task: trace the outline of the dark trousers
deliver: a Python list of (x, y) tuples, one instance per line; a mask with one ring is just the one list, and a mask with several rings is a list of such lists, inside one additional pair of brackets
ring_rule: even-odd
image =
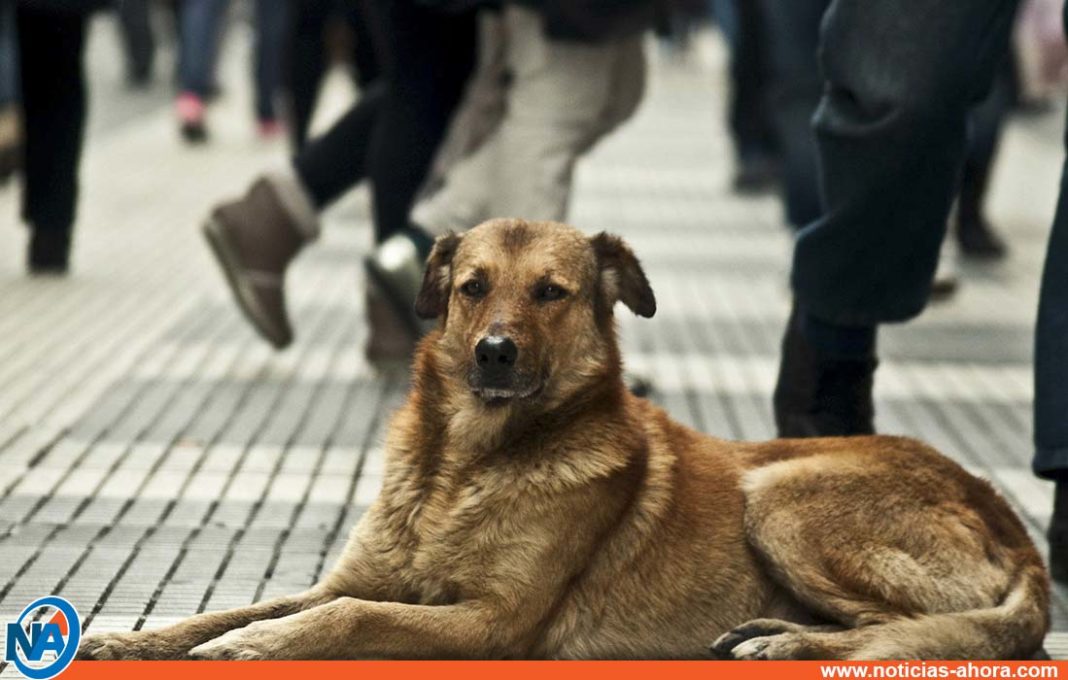
[(821, 21), (831, 0), (756, 0), (764, 17), (769, 67), (768, 100), (780, 150), (783, 176), (783, 202), (786, 221), (797, 230), (821, 217), (822, 207), (818, 184), (819, 167), (815, 136), (812, 129), (812, 118), (823, 92), (823, 82), (817, 59)]
[[(1062, 175), (1059, 200), (1050, 237), (1041, 286), (1036, 336), (1035, 371), (1034, 435), (1036, 451), (1033, 461), (1033, 469), (1040, 477), (1068, 479), (1068, 163)], [(1068, 5), (1065, 9), (1065, 25), (1068, 26)], [(1068, 130), (1065, 141), (1068, 148)]]
[[(832, 0), (760, 0), (765, 13), (771, 59), (771, 107), (782, 150), (784, 173), (784, 204), (787, 221), (798, 230), (823, 216), (819, 172), (819, 157), (811, 121), (823, 95), (823, 80), (817, 58), (821, 21)], [(1014, 100), (1015, 82), (1014, 63), (1007, 53), (1000, 60), (993, 86), (988, 96), (970, 111), (968, 123), (968, 144), (962, 172), (960, 192), (960, 209), (969, 219), (979, 217), (1004, 118)]]
[(254, 4), (255, 8), (255, 44), (253, 62), (253, 77), (255, 85), (255, 108), (258, 121), (273, 121), (276, 117), (275, 99), (280, 92), (283, 80), (283, 60), (289, 19), (286, 4), (277, 0), (256, 0)]
[(413, 0), (373, 0), (372, 5), (375, 44), (383, 75), (325, 135), (307, 144), (295, 158), (293, 167), (318, 206), (323, 207), (367, 176), (372, 184), (376, 241), (381, 241), (409, 226), (409, 215), (415, 196), (426, 177), (431, 162), (464, 91), (464, 87), (475, 65), (477, 25), (475, 12), (443, 13), (419, 7)]
[(826, 85), (815, 116), (823, 206), (821, 217), (798, 233), (791, 279), (798, 304), (816, 318), (839, 325), (867, 325), (906, 320), (919, 313), (927, 301), (952, 200), (956, 192), (965, 151), (968, 110), (987, 94), (996, 66), (1006, 53), (1016, 0), (973, 0), (965, 4), (932, 0), (832, 0), (821, 26), (821, 66)]
[(384, 81), (364, 89), (356, 103), (338, 119), (325, 133), (307, 142), (294, 157), (293, 164), (298, 176), (317, 208), (322, 209), (335, 201), (367, 177), (368, 158), (370, 145), (387, 91)]
[(80, 13), (51, 11), (20, 2), (17, 11), (21, 98), (24, 115), (24, 188), (22, 210), (23, 219), (34, 229), (68, 231), (73, 227), (78, 193), (78, 174), (87, 108), (83, 63), (86, 17)]
[(116, 5), (126, 57), (128, 77), (134, 82), (146, 80), (151, 74), (155, 56), (155, 40), (151, 24), (150, 0), (119, 0)]
[(769, 65), (767, 57), (769, 48), (764, 11), (757, 0), (734, 0), (737, 33), (728, 41), (731, 49), (730, 70), (731, 86), (728, 117), (731, 134), (738, 155), (740, 159), (776, 153), (777, 143), (769, 115), (768, 88)]
[(962, 221), (977, 221), (982, 219), (984, 203), (1000, 141), (1004, 122), (1016, 101), (1018, 89), (1017, 82), (1016, 64), (1011, 51), (1001, 60), (990, 92), (984, 101), (972, 110), (969, 118), (968, 145), (962, 173), (958, 207)]
[(356, 81), (362, 89), (378, 78), (379, 70), (367, 8), (369, 0), (289, 0), (290, 28), (284, 81), (290, 98), (291, 118), (291, 140), (295, 149), (301, 148), (307, 140), (307, 135), (327, 66), (326, 29), (332, 19), (342, 18), (352, 29), (355, 37), (354, 61), (356, 68)]

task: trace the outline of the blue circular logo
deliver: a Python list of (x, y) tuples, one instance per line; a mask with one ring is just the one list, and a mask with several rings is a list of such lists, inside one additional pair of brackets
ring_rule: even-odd
[[(48, 596), (37, 599), (26, 607), (15, 622), (7, 624), (5, 659), (12, 662), (21, 674), (33, 680), (45, 680), (55, 677), (66, 669), (74, 658), (80, 641), (81, 625), (77, 612), (70, 602), (59, 596)], [(38, 611), (55, 609), (51, 616), (39, 616)]]

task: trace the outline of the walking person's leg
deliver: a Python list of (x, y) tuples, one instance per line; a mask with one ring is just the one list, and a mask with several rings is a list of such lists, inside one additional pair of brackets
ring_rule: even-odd
[[(390, 206), (394, 229), (406, 230), (410, 199), (424, 176), (468, 74), (460, 69), (473, 60), (473, 37), (474, 15), (445, 15), (411, 6), (402, 11), (394, 6), (393, 12), (419, 12), (418, 22), (403, 23), (407, 37), (426, 51), (419, 53), (414, 45), (407, 45), (405, 69), (393, 72), (399, 80), (379, 82), (365, 89), (358, 102), (323, 135), (309, 143), (295, 156), (291, 172), (266, 175), (256, 180), (243, 198), (216, 206), (205, 225), (206, 236), (217, 255), (239, 305), (259, 333), (277, 348), (286, 347), (294, 338), (285, 303), (284, 287), (286, 268), (304, 245), (318, 235), (318, 213), (372, 172), (372, 153), (380, 153), (379, 177), (370, 175), (394, 203)], [(405, 163), (401, 178), (415, 178), (415, 186), (407, 182), (393, 193), (380, 168), (394, 157)], [(431, 135), (428, 149), (408, 150), (406, 145), (428, 137), (421, 125), (441, 128), (436, 138)], [(398, 115), (404, 105), (393, 100), (398, 89), (418, 115)], [(388, 102), (393, 126), (382, 126)], [(408, 81), (418, 72), (430, 81)], [(462, 43), (469, 25), (472, 43)], [(382, 140), (383, 129), (395, 136)], [(405, 46), (404, 40), (396, 39), (391, 44)], [(398, 202), (408, 194), (408, 205)], [(411, 67), (421, 63), (421, 71)], [(447, 61), (449, 68), (438, 68)]]
[(15, 7), (13, 2), (0, 0), (0, 183), (6, 182), (14, 174), (20, 163), (20, 149), (21, 141), (19, 107), (18, 56)]
[(817, 58), (821, 20), (831, 0), (758, 0), (765, 20), (769, 65), (768, 102), (782, 158), (783, 200), (786, 222), (795, 229), (800, 229), (820, 217), (822, 213), (822, 203), (820, 195), (818, 154), (812, 120), (823, 92), (823, 80)]
[(276, 109), (277, 98), (280, 92), (282, 79), (282, 64), (289, 21), (287, 3), (276, 0), (255, 0), (255, 37), (254, 60), (255, 104), (258, 129), (261, 136), (270, 137), (277, 135), (281, 130)]
[(1068, 420), (1065, 416), (1068, 412), (1068, 164), (1066, 164), (1061, 184), (1059, 201), (1048, 246), (1041, 287), (1036, 334), (1034, 376), (1035, 385), (1034, 428), (1035, 453), (1032, 465), (1036, 476), (1056, 481), (1053, 515), (1049, 529), (1051, 574), (1055, 580), (1068, 583)]
[[(1049, 241), (1041, 285), (1036, 334), (1034, 376), (1035, 385), (1034, 422), (1035, 453), (1032, 464), (1035, 475), (1056, 482), (1053, 513), (1048, 532), (1051, 577), (1063, 583), (1068, 583), (1068, 420), (1065, 416), (1068, 412), (1068, 159), (1062, 174), (1059, 200)], [(1068, 4), (1064, 11), (1064, 22), (1068, 28)], [(1068, 129), (1065, 130), (1065, 145), (1068, 150)]]
[(331, 14), (332, 0), (288, 0), (287, 7), (290, 19), (288, 33), (289, 43), (284, 67), (285, 73), (284, 77), (290, 109), (290, 137), (293, 148), (298, 151), (305, 143), (326, 67), (324, 36), (327, 21)]
[(22, 215), (32, 231), (28, 256), (29, 270), (35, 273), (66, 273), (68, 266), (70, 248), (79, 192), (78, 178), (87, 110), (87, 100), (83, 65), (86, 19), (83, 14), (47, 10), (28, 4), (19, 4), (17, 10), (21, 96), (24, 118), (24, 187)]
[(155, 43), (151, 23), (150, 0), (122, 0), (116, 4), (126, 56), (128, 82), (133, 86), (142, 86), (150, 80), (155, 56)]
[(466, 229), (491, 216), (520, 216), (530, 219), (565, 219), (570, 192), (575, 160), (606, 133), (628, 118), (640, 103), (644, 82), (644, 58), (640, 38), (635, 37), (604, 44), (555, 43), (545, 37), (540, 14), (518, 6), (506, 9), (507, 61), (512, 77), (505, 114), (500, 126), (475, 153), (451, 166), (440, 190), (417, 206), (414, 220), (435, 234)]
[(205, 103), (215, 87), (215, 71), (222, 25), (229, 0), (182, 0), (179, 4), (179, 34), (178, 75), (180, 91), (176, 105), (182, 135), (189, 142), (204, 142), (207, 138), (205, 115)]
[(383, 113), (375, 130), (368, 169), (373, 183), (376, 242), (380, 243), (394, 234), (409, 229), (412, 202), (424, 180), (475, 65), (477, 41), (477, 20), (475, 12), (445, 13), (423, 9), (410, 0), (391, 2), (376, 0), (381, 37), (387, 46), (380, 50), (387, 91)]
[(744, 193), (764, 191), (775, 186), (779, 173), (778, 145), (770, 113), (769, 99), (771, 79), (770, 53), (775, 44), (770, 41), (768, 21), (764, 8), (758, 0), (735, 0), (738, 31), (734, 40), (728, 42), (730, 47), (728, 120), (736, 157), (736, 167), (733, 185), (736, 191)]
[(507, 109), (499, 131), (489, 211), (482, 219), (492, 216), (519, 216), (529, 219), (565, 220), (571, 191), (574, 166), (580, 156), (635, 111), (644, 91), (645, 62), (640, 36), (598, 44), (577, 44), (550, 41), (545, 35), (539, 14), (519, 7), (509, 9), (509, 36), (513, 42), (509, 59), (514, 78)]
[(316, 239), (319, 233), (318, 213), (365, 178), (369, 143), (382, 107), (384, 87), (372, 87), (323, 135), (309, 142), (295, 156), (289, 171), (264, 175), (256, 179), (242, 198), (222, 203), (213, 208), (203, 230), (216, 254), (240, 308), (260, 335), (279, 350), (292, 343), (293, 333), (285, 298), (285, 276), (289, 265), (306, 244)]
[(1016, 101), (1015, 64), (1010, 51), (999, 66), (992, 89), (984, 101), (974, 108), (970, 117), (968, 146), (964, 163), (956, 216), (955, 234), (962, 254), (976, 258), (997, 259), (1005, 256), (1007, 248), (986, 217), (984, 206), (1005, 119)]
[(373, 190), (376, 251), (364, 261), (368, 276), (368, 316), (371, 332), (365, 352), (374, 360), (406, 357), (422, 330), (412, 311), (424, 260), (432, 243), (429, 236), (411, 223), (412, 205), (419, 190), (428, 177), (431, 165), (459, 103), (476, 62), (478, 24), (476, 12), (468, 11), (456, 14), (430, 11), (408, 0), (396, 1), (377, 0), (379, 36), (388, 46), (378, 50), (387, 90), (383, 110), (372, 138), (368, 168)]
[(877, 324), (908, 320), (924, 309), (963, 159), (968, 109), (987, 92), (996, 66), (1006, 51), (1016, 0), (977, 0), (967, 3), (949, 3), (938, 0), (833, 0), (823, 23), (821, 57), (827, 89), (817, 112), (816, 125), (825, 208), (823, 216), (800, 232), (795, 251), (792, 281), (796, 303), (783, 343), (783, 357), (775, 398), (776, 421), (781, 436), (849, 435), (874, 431), (874, 418), (871, 394), (875, 365), (875, 337)]

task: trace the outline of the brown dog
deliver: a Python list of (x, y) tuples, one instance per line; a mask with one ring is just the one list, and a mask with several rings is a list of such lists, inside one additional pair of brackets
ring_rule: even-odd
[(306, 593), (227, 612), (201, 614), (167, 629), (88, 636), (80, 655), (92, 658), (333, 658), (554, 657), (575, 658), (698, 657), (714, 655), (738, 658), (1022, 658), (1038, 650), (1048, 626), (1048, 582), (1041, 559), (1009, 506), (986, 484), (917, 441), (886, 437), (737, 443), (715, 439), (674, 423), (661, 409), (626, 393), (612, 315), (617, 300), (646, 318), (656, 312), (654, 295), (636, 258), (620, 239), (603, 234), (588, 238), (564, 224), (498, 220), (436, 242), (416, 309), (441, 323), (419, 346), (410, 398), (392, 422), (383, 492), (355, 528), (343, 558), (325, 578)]

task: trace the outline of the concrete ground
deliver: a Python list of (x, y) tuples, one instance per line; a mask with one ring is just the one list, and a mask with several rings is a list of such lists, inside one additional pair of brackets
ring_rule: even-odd
[[(332, 562), (353, 523), (381, 484), (383, 423), (405, 393), (404, 375), (376, 373), (361, 357), (365, 332), (360, 259), (371, 241), (366, 193), (359, 191), (327, 214), (323, 239), (301, 258), (289, 277), (298, 341), (285, 353), (274, 353), (250, 331), (234, 307), (197, 229), (211, 203), (242, 191), (254, 174), (284, 164), (284, 146), (255, 139), (250, 119), (245, 30), (232, 30), (223, 66), (224, 98), (211, 112), (212, 143), (197, 149), (181, 144), (171, 115), (167, 78), (146, 92), (126, 91), (111, 20), (99, 19), (94, 28), (90, 58), (93, 104), (73, 274), (63, 279), (28, 278), (24, 272), (25, 234), (17, 227), (17, 186), (0, 187), (0, 621), (10, 621), (32, 598), (54, 592), (71, 599), (94, 631), (160, 626), (199, 611), (235, 606), (306, 587)], [(684, 63), (656, 52), (647, 102), (634, 120), (581, 163), (570, 221), (587, 231), (610, 230), (626, 237), (643, 260), (661, 305), (654, 320), (621, 320), (628, 365), (655, 377), (659, 401), (683, 422), (725, 438), (758, 439), (772, 436), (770, 402), (779, 336), (788, 308), (789, 241), (774, 197), (741, 198), (731, 193), (732, 154), (723, 125), (725, 98), (721, 55), (713, 40), (702, 40), (694, 57)], [(1062, 158), (1059, 113), (1014, 122), (1007, 133), (990, 210), (1014, 250), (1005, 264), (964, 266), (962, 291), (912, 323), (883, 332), (877, 389), (879, 430), (923, 438), (998, 485), (1019, 511), (1042, 548), (1052, 488), (1030, 476), (1031, 343), (1040, 268)], [(1068, 591), (1058, 589), (1050, 652), (1068, 658)], [(333, 112), (350, 96), (335, 78), (326, 107)]]

